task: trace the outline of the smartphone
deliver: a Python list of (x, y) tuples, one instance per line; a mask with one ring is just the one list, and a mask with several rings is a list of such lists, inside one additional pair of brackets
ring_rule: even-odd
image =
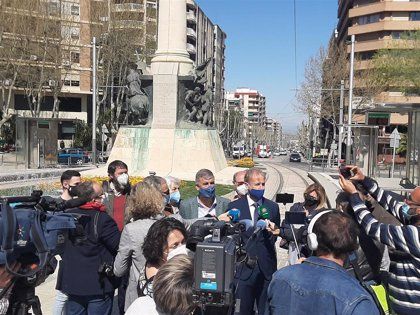
[(294, 194), (281, 193), (276, 195), (276, 203), (284, 203), (282, 204), (293, 203), (294, 201)]
[(306, 217), (306, 213), (302, 211), (297, 212), (293, 211), (286, 211), (285, 214), (285, 223), (288, 224), (305, 224)]
[(345, 166), (340, 166), (339, 169), (340, 174), (346, 179), (349, 179), (355, 175), (354, 171), (349, 167)]

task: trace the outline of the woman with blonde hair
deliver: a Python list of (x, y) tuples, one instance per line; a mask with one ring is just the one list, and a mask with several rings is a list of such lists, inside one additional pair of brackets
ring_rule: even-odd
[(292, 205), (289, 211), (304, 211), (307, 216), (311, 215), (320, 210), (325, 208), (327, 199), (325, 190), (319, 183), (315, 183), (308, 186), (305, 190), (303, 195), (304, 197), (304, 202), (299, 202)]
[(122, 232), (121, 238), (117, 255), (114, 262), (114, 274), (119, 277), (124, 276), (128, 271), (129, 275), (128, 284), (125, 299), (125, 305), (124, 310), (127, 310), (130, 305), (138, 296), (137, 287), (139, 279), (142, 275), (146, 261), (142, 251), (142, 245), (150, 227), (158, 220), (164, 217), (163, 213), (164, 202), (164, 198), (159, 190), (153, 186), (145, 182), (141, 182), (135, 186), (127, 202), (126, 213), (131, 218), (130, 223), (126, 224)]

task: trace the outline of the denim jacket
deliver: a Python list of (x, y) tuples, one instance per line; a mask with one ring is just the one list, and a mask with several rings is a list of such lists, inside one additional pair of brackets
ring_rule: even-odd
[(295, 315), (318, 314), (348, 314), (373, 315), (380, 314), (373, 300), (367, 291), (359, 284), (357, 280), (349, 275), (344, 268), (334, 262), (318, 257), (310, 257), (301, 264), (286, 267), (279, 270), (274, 274), (268, 290), (268, 299), (265, 315), (286, 315), (291, 314)]

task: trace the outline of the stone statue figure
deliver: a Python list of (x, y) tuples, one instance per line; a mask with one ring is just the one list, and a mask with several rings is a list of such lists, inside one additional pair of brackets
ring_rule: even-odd
[(186, 92), (185, 97), (185, 108), (187, 112), (185, 119), (187, 121), (197, 123), (206, 126), (212, 126), (213, 122), (212, 116), (213, 108), (213, 94), (211, 88), (207, 88), (207, 68), (210, 63), (211, 57), (204, 62), (196, 67), (195, 71), (194, 80), (194, 88)]
[(128, 94), (127, 105), (128, 103), (128, 123), (131, 125), (143, 125), (147, 123), (150, 107), (149, 101), (147, 96), (141, 85), (140, 75), (138, 71), (133, 67), (131, 67), (127, 76)]

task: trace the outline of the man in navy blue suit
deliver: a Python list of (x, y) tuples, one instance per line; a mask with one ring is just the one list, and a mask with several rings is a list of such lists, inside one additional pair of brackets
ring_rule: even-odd
[[(248, 258), (246, 263), (242, 263), (237, 266), (236, 273), (236, 309), (235, 314), (246, 315), (255, 315), (254, 306), (256, 304), (259, 314), (264, 314), (268, 286), (271, 280), (272, 274), (277, 270), (277, 262), (275, 246), (276, 238), (268, 230), (264, 230), (254, 233), (256, 228), (251, 228), (243, 234), (243, 241), (247, 244), (246, 249)], [(259, 169), (251, 168), (245, 173), (245, 182), (248, 188), (248, 194), (244, 197), (234, 201), (229, 204), (228, 209), (236, 208), (240, 210), (240, 220), (247, 219), (252, 221), (255, 227), (256, 223), (259, 219), (267, 219), (279, 226), (280, 226), (280, 214), (278, 205), (274, 202), (265, 198), (264, 197), (266, 174)]]

